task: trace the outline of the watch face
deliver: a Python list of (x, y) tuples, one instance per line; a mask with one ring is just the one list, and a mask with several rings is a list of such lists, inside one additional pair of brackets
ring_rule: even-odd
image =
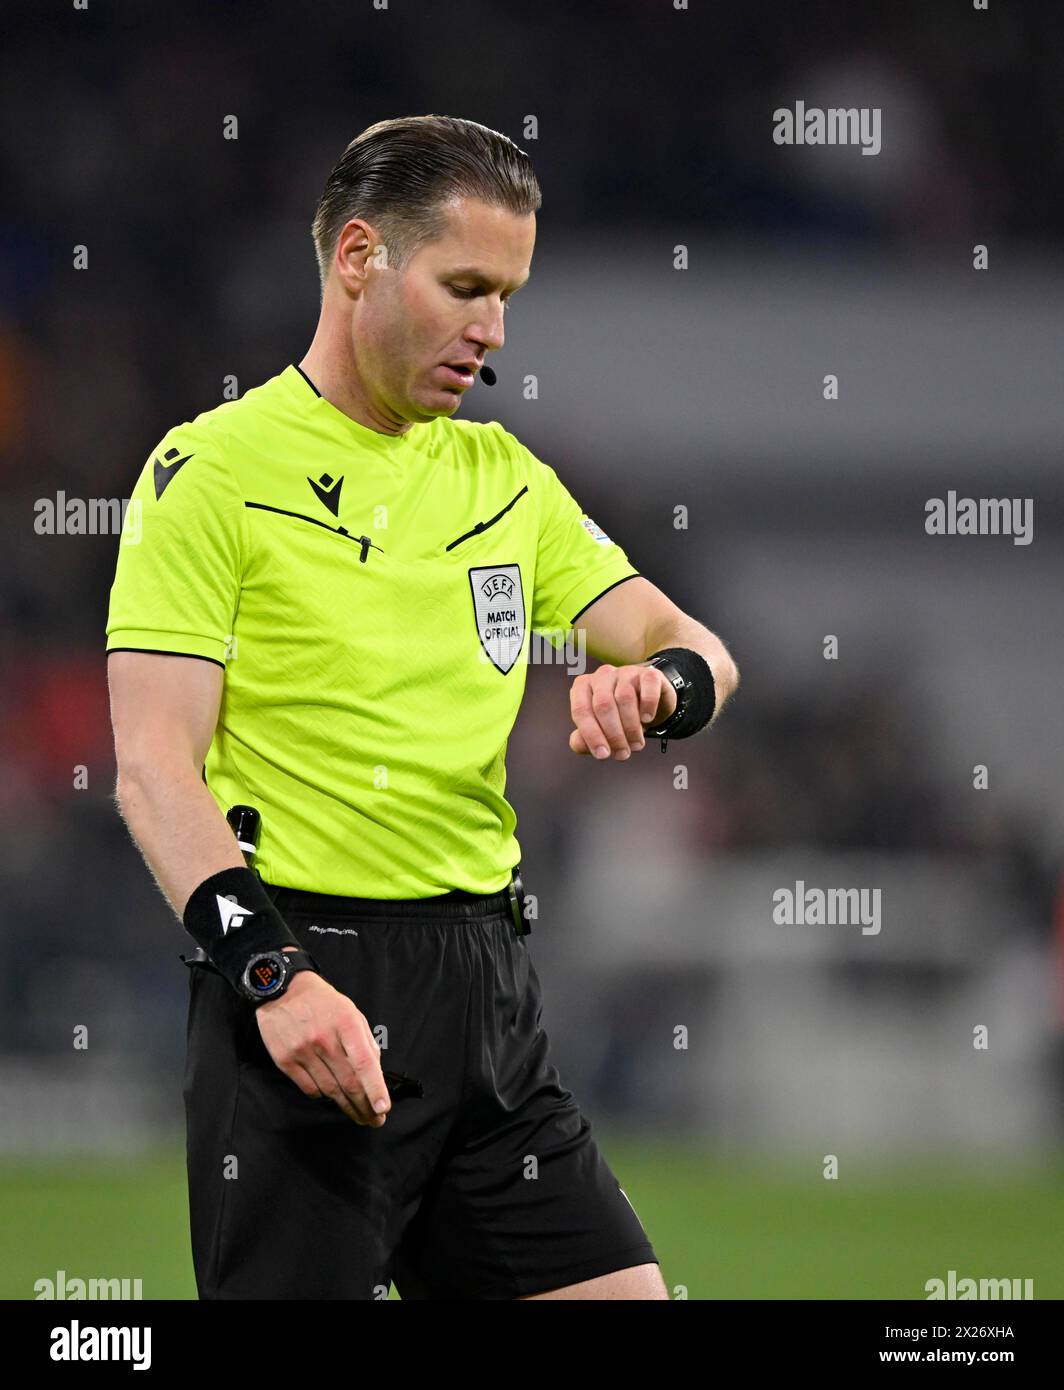
[(284, 963), (279, 953), (274, 952), (256, 957), (247, 966), (244, 973), (244, 981), (249, 991), (254, 997), (265, 998), (275, 994), (285, 979)]

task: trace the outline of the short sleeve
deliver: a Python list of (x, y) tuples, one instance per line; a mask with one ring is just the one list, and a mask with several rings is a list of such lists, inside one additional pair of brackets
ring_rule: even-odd
[(106, 651), (130, 649), (199, 656), (225, 666), (238, 603), (247, 548), (247, 524), (242, 494), (229, 468), (221, 461), (217, 442), (185, 424), (169, 432), (147, 460), (129, 500), (120, 537), (114, 582), (110, 591)]
[(557, 631), (562, 641), (582, 613), (606, 592), (638, 573), (623, 549), (585, 512), (562, 483), (554, 469), (526, 451), (539, 497), (540, 527), (530, 627), (537, 632)]

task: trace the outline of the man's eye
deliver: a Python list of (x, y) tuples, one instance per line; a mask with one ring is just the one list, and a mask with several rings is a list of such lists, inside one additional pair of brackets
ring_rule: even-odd
[[(478, 289), (470, 289), (452, 284), (448, 284), (449, 290), (457, 297), (468, 299), (479, 297), (480, 293)], [(509, 297), (505, 297), (502, 301), (504, 311), (510, 307)]]

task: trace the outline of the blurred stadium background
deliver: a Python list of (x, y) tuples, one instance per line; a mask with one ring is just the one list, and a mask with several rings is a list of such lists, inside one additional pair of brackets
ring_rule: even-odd
[[(531, 285), (510, 311), (497, 388), (467, 396), (463, 416), (500, 419), (548, 463), (645, 575), (729, 642), (744, 676), (740, 692), (710, 736), (600, 767), (570, 754), (566, 672), (534, 667), (508, 758), (526, 885), (540, 905), (532, 939), (556, 1061), (656, 1244), (668, 1285), (695, 1298), (921, 1298), (930, 1277), (1033, 1277), (1036, 1298), (1060, 1297), (1064, 1072), (1060, 482), (1064, 12), (1044, 6), (738, 2), (677, 12), (668, 0), (580, 5), (270, 3), (91, 3), (89, 8), (9, 4), (0, 105), (2, 304), (0, 311), (0, 639), (0, 854), (3, 870), (0, 1042), (0, 1196), (6, 1237), (0, 1296), (27, 1299), (41, 1276), (141, 1277), (146, 1298), (195, 1297), (188, 1249), (181, 1090), (186, 995), (185, 939), (115, 813), (103, 632), (118, 537), (36, 534), (37, 499), (124, 498), (164, 429), (218, 403), (229, 374), (245, 390), (303, 356), (319, 305), (309, 225), (325, 175), (350, 137), (381, 117), (435, 111), (479, 120), (525, 143), (545, 191)], [(882, 153), (774, 145), (773, 109), (806, 105), (882, 107)], [(924, 502), (947, 493), (1034, 498), (1034, 541), (924, 534)], [(795, 884), (881, 888), (883, 928), (774, 925), (772, 893)], [(839, 374), (839, 401), (822, 399), (825, 374)], [(972, 270), (974, 245), (988, 246), (989, 270)], [(88, 270), (71, 269), (76, 244), (89, 247)]]

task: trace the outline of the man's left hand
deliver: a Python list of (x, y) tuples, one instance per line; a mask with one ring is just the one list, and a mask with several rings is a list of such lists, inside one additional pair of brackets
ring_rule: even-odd
[(672, 714), (676, 707), (677, 697), (675, 689), (658, 668), (636, 664), (617, 667), (605, 663), (590, 674), (582, 674), (573, 680), (571, 691), (571, 714), (576, 727), (570, 735), (570, 747), (577, 754), (625, 760), (645, 745), (644, 726), (658, 724)]

